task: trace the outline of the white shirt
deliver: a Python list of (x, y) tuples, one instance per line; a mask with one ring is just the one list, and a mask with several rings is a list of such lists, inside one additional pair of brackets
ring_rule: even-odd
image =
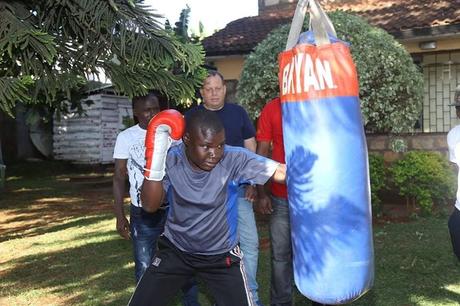
[[(447, 141), (449, 152), (449, 160), (454, 163), (456, 163), (460, 168), (460, 125), (455, 126), (457, 127), (452, 128), (449, 132), (447, 136)], [(460, 210), (460, 175), (458, 175), (458, 185), (457, 190), (455, 207)]]
[(127, 169), (130, 186), (129, 192), (132, 204), (139, 207), (141, 206), (140, 194), (142, 185), (144, 178), (143, 174), (145, 163), (145, 142), (146, 130), (142, 129), (139, 125), (135, 125), (119, 133), (116, 140), (113, 157), (115, 159), (127, 159)]

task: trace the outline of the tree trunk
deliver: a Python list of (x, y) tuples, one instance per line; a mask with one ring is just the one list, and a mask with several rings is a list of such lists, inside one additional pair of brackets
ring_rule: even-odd
[(0, 133), (0, 164), (4, 164), (3, 160), (2, 149), (2, 147), (1, 142), (2, 138)]
[(2, 112), (0, 110), (0, 164), (4, 164), (2, 150), (2, 138), (1, 127), (5, 126), (4, 120), (4, 116)]
[[(5, 172), (6, 168), (3, 161), (2, 144), (2, 135), (0, 130), (0, 189), (1, 191), (4, 187), (5, 177)], [(3, 114), (0, 111), (0, 127), (3, 126), (4, 126)]]

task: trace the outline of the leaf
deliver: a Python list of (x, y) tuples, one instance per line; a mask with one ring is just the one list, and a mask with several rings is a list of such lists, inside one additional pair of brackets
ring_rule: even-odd
[[(89, 74), (101, 73), (110, 76), (117, 92), (131, 96), (144, 94), (151, 89), (156, 89), (176, 100), (193, 97), (204, 76), (202, 65), (205, 56), (201, 44), (184, 43), (170, 32), (162, 28), (158, 15), (140, 1), (128, 0), (55, 1), (17, 0), (0, 5), (0, 69), (0, 77), (18, 80), (26, 78), (36, 80), (25, 87), (19, 87), (18, 83), (4, 82), (5, 91), (0, 100), (0, 109), (11, 114), (11, 108), (19, 97), (26, 103), (39, 104), (61, 113), (69, 112), (69, 107), (78, 110), (82, 109), (80, 100), (81, 96), (77, 94)], [(112, 59), (119, 59), (119, 68), (111, 62)], [(64, 99), (73, 98), (70, 102)]]

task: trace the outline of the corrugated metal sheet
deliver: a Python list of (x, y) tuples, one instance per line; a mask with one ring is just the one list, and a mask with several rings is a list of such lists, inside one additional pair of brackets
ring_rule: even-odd
[(53, 154), (55, 159), (71, 161), (76, 163), (85, 164), (105, 164), (114, 162), (112, 156), (117, 134), (126, 127), (123, 124), (123, 117), (132, 117), (131, 101), (127, 97), (104, 94), (96, 94), (87, 98), (95, 102), (89, 106), (84, 105), (85, 115), (81, 116), (74, 114), (67, 116), (63, 116), (60, 121), (54, 120), (53, 137)]

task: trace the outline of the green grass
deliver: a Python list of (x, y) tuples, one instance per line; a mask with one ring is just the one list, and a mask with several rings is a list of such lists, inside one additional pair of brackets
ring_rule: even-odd
[[(8, 167), (6, 187), (0, 195), (0, 305), (125, 305), (134, 289), (133, 265), (130, 242), (122, 240), (115, 232), (115, 222), (111, 210), (112, 200), (109, 173), (80, 168), (76, 169), (68, 164), (53, 162), (29, 163)], [(460, 264), (453, 258), (446, 224), (447, 216), (418, 219), (408, 223), (397, 224), (389, 223), (374, 228), (376, 271), (375, 285), (372, 290), (351, 305), (460, 305)], [(260, 254), (258, 279), (262, 301), (267, 305), (269, 301), (270, 266), (268, 249), (263, 249)], [(260, 237), (266, 238), (268, 229), (265, 218), (259, 218)], [(205, 289), (201, 286), (200, 297), (203, 306), (212, 305)], [(296, 292), (295, 305), (310, 305), (302, 295)], [(82, 176), (89, 177), (90, 183), (80, 180)], [(172, 305), (180, 305), (178, 299)]]

